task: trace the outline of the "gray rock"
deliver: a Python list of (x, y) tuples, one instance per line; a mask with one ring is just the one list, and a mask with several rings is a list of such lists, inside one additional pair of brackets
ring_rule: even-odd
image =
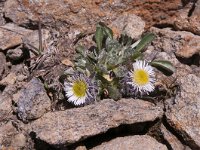
[(183, 145), (178, 139), (178, 138), (169, 131), (168, 131), (164, 125), (162, 123), (161, 125), (161, 131), (164, 138), (170, 145), (173, 150), (184, 150), (186, 146)]
[(126, 34), (134, 39), (139, 39), (144, 31), (145, 26), (145, 22), (139, 17), (133, 14), (123, 14), (119, 16), (118, 17), (118, 18), (112, 22), (111, 26), (114, 30), (116, 34), (117, 32), (119, 35), (123, 33), (124, 34)]
[(133, 136), (119, 137), (108, 142), (102, 144), (98, 146), (91, 149), (92, 150), (167, 150), (167, 147), (164, 145), (160, 143), (153, 138), (147, 135), (137, 135)]
[(148, 102), (140, 100), (128, 99), (123, 99), (117, 102), (111, 99), (107, 99), (95, 104), (89, 105), (84, 107), (71, 109), (63, 111), (53, 112), (45, 114), (44, 116), (30, 124), (30, 132), (35, 132), (37, 137), (41, 140), (46, 142), (52, 145), (57, 145), (62, 146), (71, 144), (80, 141), (89, 137), (103, 133), (107, 132), (111, 128), (117, 127), (123, 124), (131, 124), (145, 122), (149, 121), (153, 121), (157, 118), (161, 117), (163, 113), (162, 109)]
[(152, 27), (151, 30), (153, 32), (157, 35), (157, 37), (153, 42), (155, 49), (159, 49), (166, 52), (172, 52), (176, 54), (177, 56), (185, 58), (188, 58), (194, 55), (195, 54), (199, 54), (200, 52), (200, 42), (199, 44), (200, 37), (189, 32), (183, 31), (173, 31), (169, 28), (160, 29)]
[(1, 63), (0, 68), (0, 80), (2, 78), (5, 67), (6, 63), (6, 58), (4, 54), (0, 52), (0, 65)]
[(189, 146), (193, 149), (200, 149), (200, 110), (200, 78), (192, 74), (189, 74), (178, 79), (180, 87), (180, 91), (175, 98), (175, 100), (169, 101), (167, 101), (166, 106), (167, 112), (166, 110), (166, 115), (168, 123), (176, 130), (177, 130)]
[(18, 26), (14, 24), (10, 23), (6, 24), (5, 25), (0, 27), (0, 50), (5, 50), (11, 48), (12, 48), (21, 44), (22, 42), (22, 37), (31, 32), (32, 32), (32, 31)]
[(31, 120), (36, 119), (40, 117), (50, 109), (51, 103), (49, 98), (47, 95), (43, 85), (39, 79), (35, 78), (34, 77), (31, 81), (26, 84), (24, 88), (22, 88), (18, 93), (17, 92), (18, 96), (14, 96), (18, 98), (17, 103), (17, 113), (20, 119), (21, 119), (25, 122), (27, 122), (29, 120)]

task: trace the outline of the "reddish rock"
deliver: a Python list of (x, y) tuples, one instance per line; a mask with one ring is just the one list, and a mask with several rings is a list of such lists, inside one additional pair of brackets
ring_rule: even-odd
[(0, 27), (0, 50), (8, 50), (6, 49), (12, 48), (21, 44), (22, 42), (22, 37), (26, 35), (31, 32), (32, 32), (32, 31), (18, 26), (14, 24), (8, 23), (9, 24), (5, 24), (5, 25)]
[(10, 19), (14, 22), (18, 24), (30, 24), (30, 20), (34, 25), (38, 20), (39, 17), (45, 25), (51, 26), (55, 26), (57, 28), (63, 28), (66, 32), (66, 28), (78, 28), (83, 31), (88, 30), (92, 27), (99, 21), (104, 21), (110, 24), (114, 18), (115, 19), (121, 14), (125, 12), (131, 14), (135, 14), (140, 16), (150, 25), (159, 23), (162, 20), (170, 20), (175, 14), (177, 10), (183, 7), (182, 0), (170, 0), (166, 1), (158, 0), (146, 0), (140, 1), (142, 0), (130, 1), (126, 0), (124, 1), (112, 0), (108, 1), (98, 0), (92, 1), (94, 0), (62, 0), (56, 1), (52, 0), (44, 1), (31, 1), (23, 0), (19, 1), (15, 0), (7, 0), (5, 4), (5, 16)]
[(91, 149), (92, 150), (126, 150), (167, 150), (167, 147), (164, 145), (158, 142), (153, 138), (149, 136), (145, 135), (137, 135), (133, 136), (119, 137), (108, 142), (103, 143), (100, 145)]
[(164, 125), (162, 123), (161, 125), (161, 131), (165, 140), (168, 142), (173, 150), (184, 150), (186, 146), (183, 145), (178, 139), (178, 138), (169, 131), (168, 131)]
[[(200, 1), (198, 1), (194, 4), (193, 4), (189, 3), (186, 7), (186, 8), (181, 10), (177, 13), (177, 17), (175, 18), (174, 25), (176, 29), (181, 30), (188, 31), (198, 35), (200, 35), (200, 10), (199, 12), (200, 8)], [(194, 10), (193, 11), (193, 6), (194, 8)], [(192, 5), (196, 5), (194, 6)]]
[(133, 14), (132, 15), (130, 14), (123, 14), (119, 16), (118, 17), (118, 18), (112, 22), (110, 26), (114, 32), (114, 35), (119, 36), (120, 36), (121, 33), (125, 34), (131, 37), (136, 40), (138, 40), (141, 36), (144, 31), (145, 26), (145, 22), (139, 17)]
[(196, 35), (195, 35), (190, 32), (182, 31), (173, 31), (172, 29), (168, 28), (160, 29), (152, 27), (151, 30), (153, 32), (157, 35), (156, 39), (153, 41), (155, 49), (159, 49), (166, 52), (171, 53), (171, 52), (176, 54), (177, 56), (185, 58), (188, 58), (194, 55), (195, 54), (199, 54), (200, 52), (200, 41), (199, 43), (200, 37)]
[(18, 132), (17, 130), (13, 125), (11, 121), (7, 122), (7, 123), (0, 126), (0, 148), (4, 149), (8, 150), (7, 149), (11, 150), (18, 149), (23, 149), (26, 145), (26, 138), (23, 134)]
[(30, 124), (30, 132), (35, 132), (37, 138), (48, 143), (52, 145), (63, 146), (71, 144), (80, 141), (89, 137), (103, 133), (107, 132), (111, 128), (118, 127), (123, 124), (129, 124), (140, 123), (144, 122), (153, 121), (157, 118), (161, 117), (163, 112), (161, 108), (150, 103), (145, 101), (132, 99), (123, 99), (117, 102), (113, 100), (107, 99), (95, 104), (89, 105), (84, 107), (71, 109), (63, 111), (54, 112), (48, 113), (43, 116)]
[(6, 94), (2, 93), (4, 94), (0, 94), (0, 122), (4, 120), (9, 119), (9, 118), (12, 113), (12, 100), (10, 95)]
[(200, 112), (199, 114), (200, 106), (200, 78), (192, 74), (189, 74), (189, 75), (181, 77), (182, 78), (178, 79), (179, 82), (180, 90), (177, 94), (174, 100), (166, 102), (166, 108), (167, 110), (166, 115), (168, 123), (172, 126), (192, 149), (200, 149)]

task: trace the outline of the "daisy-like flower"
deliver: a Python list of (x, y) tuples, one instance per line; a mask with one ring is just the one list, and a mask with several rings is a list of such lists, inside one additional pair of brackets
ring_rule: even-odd
[(72, 77), (67, 80), (69, 81), (65, 81), (64, 84), (64, 90), (68, 99), (68, 101), (72, 103), (77, 106), (79, 105), (88, 104), (95, 100), (96, 98), (97, 93), (97, 89), (96, 85), (91, 79), (84, 75), (80, 73), (75, 73)]
[(126, 82), (129, 86), (129, 90), (135, 91), (136, 93), (140, 93), (141, 95), (145, 94), (149, 94), (147, 93), (154, 91), (155, 87), (154, 88), (155, 78), (153, 68), (144, 61), (140, 60), (138, 60), (134, 63), (133, 64), (133, 70), (129, 72), (126, 78)]

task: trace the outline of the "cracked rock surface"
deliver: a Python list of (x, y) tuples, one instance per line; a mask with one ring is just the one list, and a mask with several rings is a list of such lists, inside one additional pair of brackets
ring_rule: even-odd
[(177, 130), (187, 143), (191, 147), (194, 149), (199, 149), (200, 147), (200, 129), (199, 131), (200, 123), (200, 78), (192, 74), (188, 74), (190, 75), (180, 78), (179, 83), (180, 81), (180, 91), (176, 97), (175, 98), (175, 103), (173, 104), (169, 103), (168, 107), (167, 105), (167, 110), (166, 115), (168, 123), (176, 130)]
[(52, 145), (68, 145), (95, 135), (108, 131), (108, 129), (117, 127), (123, 124), (133, 124), (137, 123), (153, 121), (162, 116), (163, 110), (159, 107), (155, 106), (151, 103), (140, 100), (128, 99), (123, 99), (117, 102), (113, 100), (108, 99), (100, 102), (96, 104), (91, 105), (80, 108), (76, 108), (58, 112), (53, 112), (45, 114), (44, 116), (30, 124), (30, 132), (36, 133), (36, 137), (41, 140), (46, 142)]

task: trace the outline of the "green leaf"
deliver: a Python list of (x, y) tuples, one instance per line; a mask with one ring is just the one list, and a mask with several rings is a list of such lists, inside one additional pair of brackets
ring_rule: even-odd
[(75, 50), (76, 52), (77, 53), (85, 57), (85, 51), (84, 53), (85, 49), (83, 46), (77, 46)]
[(107, 87), (109, 97), (114, 100), (119, 100), (122, 96), (119, 90), (116, 86), (108, 86), (108, 89)]
[(136, 47), (135, 51), (141, 52), (145, 47), (145, 45), (146, 47), (148, 43), (149, 44), (155, 37), (156, 36), (152, 33), (148, 33), (150, 34), (146, 34), (141, 40)]
[(102, 44), (104, 36), (102, 27), (98, 26), (97, 26), (95, 34), (95, 39), (97, 46), (98, 50), (100, 51), (102, 48)]
[(99, 25), (103, 27), (103, 30), (106, 35), (111, 39), (113, 39), (113, 31), (102, 22), (99, 22)]
[(164, 60), (155, 60), (151, 62), (150, 65), (157, 68), (157, 69), (161, 71), (166, 75), (170, 75), (174, 73), (175, 72), (175, 68), (171, 62)]
[(124, 45), (128, 46), (132, 44), (133, 40), (132, 38), (125, 34), (121, 34), (120, 39), (119, 37), (119, 41), (122, 45), (126, 46)]
[(136, 52), (138, 51), (134, 52), (134, 53), (131, 57), (131, 61), (134, 61), (138, 58), (142, 56), (142, 53), (140, 52)]
[(111, 29), (106, 26), (104, 27), (104, 31), (109, 38), (112, 39), (113, 39), (113, 33)]

